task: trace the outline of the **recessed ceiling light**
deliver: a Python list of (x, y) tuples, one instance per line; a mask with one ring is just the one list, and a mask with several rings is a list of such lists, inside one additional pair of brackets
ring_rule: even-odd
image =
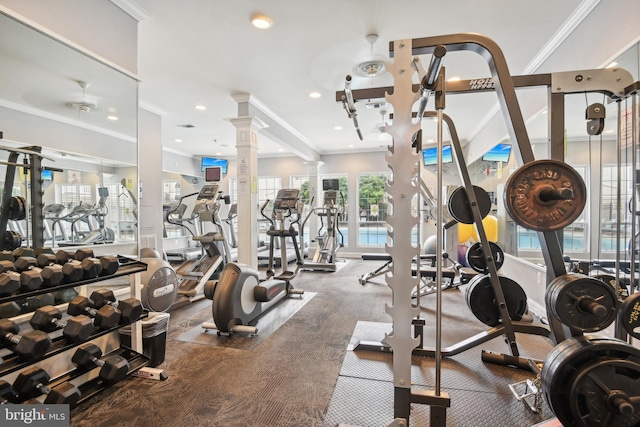
[(261, 29), (267, 29), (271, 27), (273, 23), (272, 19), (269, 17), (265, 15), (261, 14), (254, 14), (251, 18), (251, 22), (254, 27)]
[(618, 63), (614, 61), (615, 62), (612, 62), (608, 65), (604, 68), (613, 68), (617, 66), (618, 64)]
[(183, 141), (180, 139), (175, 139), (174, 142), (179, 143)]
[(334, 127), (334, 130), (342, 130), (343, 128), (342, 126), (338, 125)]
[(434, 139), (429, 139), (425, 142), (429, 143), (433, 143), (434, 141)]
[(348, 148), (353, 148), (354, 146), (355, 145), (352, 144), (348, 145)]
[(206, 106), (199, 104), (195, 106), (195, 109), (200, 110), (206, 110)]
[(446, 81), (451, 82), (459, 81), (462, 79), (458, 76), (454, 76), (452, 77), (451, 77)]
[(284, 152), (284, 149), (281, 148), (277, 150), (280, 152)]
[(107, 119), (113, 121), (117, 121), (118, 119), (118, 117), (114, 115), (109, 115), (108, 114)]
[(607, 134), (614, 133), (614, 130), (608, 130), (604, 131), (604, 133), (609, 133)]
[(311, 92), (310, 94), (309, 92), (309, 97), (312, 98), (320, 98), (321, 96), (322, 95), (318, 92)]
[(217, 152), (215, 155), (219, 156), (223, 154), (221, 152)]

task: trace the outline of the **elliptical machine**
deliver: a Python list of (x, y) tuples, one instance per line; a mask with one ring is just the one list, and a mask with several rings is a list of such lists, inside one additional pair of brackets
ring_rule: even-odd
[[(271, 216), (267, 216), (264, 212), (269, 200), (262, 205), (260, 212), (272, 224), (266, 234), (270, 237), (269, 254), (269, 263), (265, 279), (260, 281), (258, 273), (255, 269), (245, 264), (233, 262), (226, 265), (218, 281), (209, 281), (204, 288), (205, 296), (213, 301), (212, 308), (214, 323), (206, 322), (202, 324), (205, 331), (216, 329), (218, 335), (232, 335), (239, 332), (254, 335), (258, 333), (257, 323), (260, 317), (289, 295), (302, 295), (304, 291), (292, 288), (291, 282), (297, 275), (303, 263), (297, 240), (300, 217), (302, 207), (299, 198), (299, 189), (282, 189), (278, 191)], [(296, 255), (296, 266), (293, 271), (289, 270), (286, 262), (282, 263), (282, 271), (277, 275), (274, 270), (274, 251), (276, 239), (280, 239), (280, 248), (282, 252), (282, 260), (286, 259), (286, 238), (291, 238)]]
[[(196, 197), (196, 207), (200, 223), (211, 222), (216, 226), (216, 231), (198, 235), (193, 235), (192, 239), (201, 243), (202, 254), (199, 258), (186, 261), (177, 268), (176, 273), (180, 279), (177, 292), (178, 297), (172, 305), (172, 309), (186, 305), (203, 297), (203, 290), (206, 283), (211, 280), (216, 280), (224, 265), (230, 262), (230, 251), (219, 215), (221, 199), (218, 184), (205, 184)], [(229, 198), (222, 198), (226, 203)]]
[[(327, 189), (323, 195), (323, 206), (315, 208), (312, 206), (301, 227), (301, 234), (306, 223), (312, 214), (316, 214), (321, 221), (321, 225), (315, 240), (317, 244), (317, 248), (311, 261), (306, 261), (303, 266), (304, 269), (331, 271), (336, 271), (336, 259), (338, 250), (344, 246), (344, 237), (338, 226), (341, 213), (341, 205), (337, 203), (338, 190), (334, 189)], [(326, 225), (323, 223), (326, 218)]]

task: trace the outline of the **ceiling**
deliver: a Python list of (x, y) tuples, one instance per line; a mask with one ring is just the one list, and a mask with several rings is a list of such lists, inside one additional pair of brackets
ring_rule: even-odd
[[(509, 0), (461, 0), (448, 2), (429, 0), (405, 0), (398, 2), (375, 0), (327, 0), (312, 2), (298, 0), (223, 2), (196, 0), (135, 0), (150, 15), (139, 23), (139, 71), (141, 104), (163, 114), (162, 145), (172, 150), (193, 155), (209, 155), (231, 157), (235, 156), (235, 128), (226, 120), (237, 116), (237, 104), (231, 96), (236, 93), (249, 93), (300, 134), (305, 142), (320, 154), (379, 149), (388, 145), (389, 137), (374, 130), (381, 119), (380, 110), (366, 110), (363, 104), (357, 102), (358, 117), (364, 140), (359, 140), (351, 121), (340, 104), (335, 102), (335, 92), (343, 89), (346, 74), (354, 75), (353, 89), (377, 86), (390, 86), (394, 83), (389, 73), (373, 78), (358, 76), (354, 69), (372, 53), (388, 59), (388, 42), (399, 39), (466, 32), (481, 33), (495, 40), (503, 49), (512, 74), (520, 74), (580, 5), (580, 0), (521, 2)], [(447, 100), (447, 112), (455, 121), (461, 139), (470, 140), (485, 114), (497, 102), (494, 93)], [(448, 75), (467, 79), (489, 76), (487, 65), (478, 55), (466, 52), (453, 52), (444, 57)], [(265, 137), (259, 139), (259, 156), (288, 153), (296, 148), (287, 144), (277, 145)], [(251, 26), (248, 18), (257, 11), (266, 14), (273, 19), (273, 27), (262, 31)], [(366, 39), (367, 34), (376, 34), (380, 37), (373, 47)], [(321, 98), (311, 99), (308, 94), (315, 91), (321, 93)], [(195, 104), (206, 105), (205, 111), (194, 110)], [(194, 125), (189, 130), (178, 126), (185, 124)], [(422, 60), (426, 68), (429, 57)]]

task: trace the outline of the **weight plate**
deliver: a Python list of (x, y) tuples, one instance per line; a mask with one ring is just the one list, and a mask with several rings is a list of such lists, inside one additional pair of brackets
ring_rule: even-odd
[(14, 196), (9, 200), (8, 209), (8, 218), (11, 220), (24, 220), (26, 217), (26, 201), (23, 197), (19, 196)]
[[(467, 250), (466, 257), (467, 264), (474, 270), (479, 273), (488, 273), (489, 271), (486, 255), (484, 253), (481, 242), (478, 242), (474, 244)], [(496, 270), (499, 270), (502, 266), (504, 262), (504, 253), (500, 246), (493, 242), (489, 242), (489, 246), (491, 251), (491, 258), (490, 262), (494, 262)]]
[(2, 250), (13, 250), (21, 246), (22, 242), (22, 236), (18, 233), (14, 231), (8, 230), (4, 233), (2, 245), (3, 244)]
[(571, 383), (570, 396), (571, 411), (575, 419), (579, 420), (585, 425), (590, 427), (605, 426), (616, 426), (637, 425), (638, 417), (634, 404), (640, 394), (640, 365), (637, 361), (613, 358), (600, 358), (595, 361), (587, 364), (578, 371)]
[[(489, 275), (478, 275), (471, 279), (467, 287), (465, 296), (468, 306), (477, 319), (489, 326), (498, 326), (501, 322), (501, 317), (497, 302), (491, 284), (491, 279)], [(527, 298), (526, 294), (520, 285), (510, 278), (503, 276), (498, 276), (510, 318), (514, 321), (520, 321), (527, 311)]]
[[(471, 206), (465, 187), (457, 187), (451, 194), (448, 201), (448, 208), (449, 212), (454, 219), (460, 223), (469, 224), (474, 224), (474, 219)], [(491, 199), (487, 192), (482, 188), (474, 185), (473, 187), (478, 207), (482, 218), (486, 217), (489, 213), (491, 209)]]
[(563, 323), (576, 330), (583, 332), (596, 332), (604, 329), (615, 320), (618, 306), (618, 301), (614, 289), (608, 284), (596, 278), (577, 273), (570, 273), (556, 277), (548, 286), (545, 295), (546, 305), (553, 315)]
[(640, 339), (640, 292), (634, 293), (622, 302), (620, 310), (620, 317), (622, 325), (630, 336)]
[(505, 206), (512, 219), (519, 225), (528, 229), (539, 231), (553, 231), (563, 228), (575, 221), (581, 215), (586, 203), (586, 187), (582, 178), (572, 167), (565, 163), (553, 160), (539, 160), (527, 163), (517, 169), (508, 179), (505, 186)]
[(629, 296), (629, 292), (627, 287), (622, 281), (618, 280), (618, 284), (616, 287), (616, 280), (614, 276), (609, 274), (595, 274), (591, 276), (611, 286), (617, 294), (619, 300), (624, 300)]
[[(593, 364), (608, 359), (636, 364), (640, 364), (640, 350), (616, 338), (590, 336), (580, 336), (565, 340), (556, 346), (547, 356), (544, 361), (541, 376), (541, 383), (545, 399), (564, 427), (592, 426), (597, 424), (588, 424), (583, 420), (575, 417), (572, 411), (572, 400), (576, 397), (574, 392), (581, 392), (580, 388), (573, 388), (576, 378), (585, 381), (580, 376), (580, 372), (594, 368)], [(624, 384), (614, 377), (609, 378), (602, 378), (603, 384), (609, 384), (613, 386)], [(612, 423), (598, 424), (602, 426), (637, 425), (637, 421), (632, 423), (630, 419), (627, 424), (618, 424)], [(590, 401), (593, 410), (597, 410), (597, 405)], [(607, 411), (613, 410), (608, 405)]]

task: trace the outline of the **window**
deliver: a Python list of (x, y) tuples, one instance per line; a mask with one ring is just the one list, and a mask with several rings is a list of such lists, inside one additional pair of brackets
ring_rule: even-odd
[[(632, 223), (633, 219), (626, 205), (621, 206), (620, 210), (622, 217), (620, 220), (620, 240), (617, 239), (617, 224), (618, 206), (617, 202), (618, 192), (618, 170), (616, 165), (605, 165), (602, 167), (601, 190), (601, 218), (600, 231), (601, 235), (600, 244), (600, 249), (604, 252), (612, 252), (616, 251), (616, 241), (618, 241), (618, 247), (622, 252), (626, 252), (626, 245), (631, 236)], [(621, 200), (631, 200), (632, 195), (633, 169), (632, 165), (623, 165), (621, 169), (620, 186)]]
[(387, 173), (379, 174), (364, 174), (358, 176), (358, 208), (359, 212), (358, 221), (358, 242), (359, 246), (384, 246), (387, 241), (387, 233), (386, 218), (388, 205), (385, 191), (385, 187), (389, 174)]

